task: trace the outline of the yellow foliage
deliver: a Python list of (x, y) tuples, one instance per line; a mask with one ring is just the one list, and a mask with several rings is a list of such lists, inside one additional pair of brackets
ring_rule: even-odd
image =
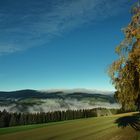
[(119, 102), (122, 103), (123, 106), (128, 108), (131, 107), (136, 104), (140, 104), (137, 99), (140, 98), (140, 7), (137, 7), (137, 6), (133, 8), (133, 12), (134, 14), (130, 23), (124, 30), (125, 38), (122, 42), (117, 48), (116, 46), (115, 52), (119, 55), (119, 59), (113, 62), (109, 69), (109, 74), (115, 87), (117, 91), (115, 94), (116, 97)]

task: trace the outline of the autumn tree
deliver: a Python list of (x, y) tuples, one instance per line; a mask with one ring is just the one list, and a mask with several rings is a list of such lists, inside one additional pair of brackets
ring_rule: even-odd
[(133, 5), (131, 11), (132, 17), (130, 22), (127, 27), (123, 28), (122, 30), (125, 36), (124, 40), (121, 42), (119, 46), (117, 46), (115, 51), (118, 55), (119, 56), (118, 60), (114, 61), (110, 67), (109, 68), (109, 74), (111, 78), (112, 83), (115, 87), (116, 90), (115, 95), (116, 98), (121, 105), (122, 103), (122, 108), (123, 110), (127, 110), (140, 109), (140, 3), (139, 1)]

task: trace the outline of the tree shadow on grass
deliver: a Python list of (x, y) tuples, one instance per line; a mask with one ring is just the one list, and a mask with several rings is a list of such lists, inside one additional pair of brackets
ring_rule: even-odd
[(139, 131), (140, 131), (140, 114), (136, 114), (131, 116), (126, 116), (118, 118), (118, 119), (114, 122), (118, 124), (118, 127), (125, 128), (129, 126), (131, 126), (134, 130)]

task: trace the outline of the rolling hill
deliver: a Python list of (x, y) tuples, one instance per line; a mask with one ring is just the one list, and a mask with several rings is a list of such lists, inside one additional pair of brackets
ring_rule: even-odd
[(51, 111), (62, 110), (73, 109), (71, 110), (80, 109), (89, 109), (98, 107), (113, 108), (118, 108), (119, 106), (116, 102), (113, 96), (113, 93), (109, 92), (104, 93), (100, 91), (81, 90), (77, 89), (79, 90), (68, 90), (58, 91), (60, 90), (52, 91), (47, 91), (27, 90), (23, 90), (7, 92), (0, 92), (0, 110), (6, 109), (7, 110), (12, 112), (16, 111), (17, 112), (42, 112), (42, 111), (46, 112)]

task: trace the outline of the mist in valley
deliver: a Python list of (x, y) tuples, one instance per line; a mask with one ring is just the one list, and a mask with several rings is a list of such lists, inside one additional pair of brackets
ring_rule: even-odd
[(3, 111), (5, 109), (10, 112), (28, 112), (32, 113), (39, 112), (50, 112), (57, 111), (74, 110), (86, 109), (101, 108), (120, 108), (120, 105), (116, 103), (100, 102), (102, 101), (93, 102), (90, 100), (86, 100), (68, 99), (42, 99), (33, 104), (23, 103), (12, 103), (8, 105), (2, 105), (0, 106), (0, 110)]

